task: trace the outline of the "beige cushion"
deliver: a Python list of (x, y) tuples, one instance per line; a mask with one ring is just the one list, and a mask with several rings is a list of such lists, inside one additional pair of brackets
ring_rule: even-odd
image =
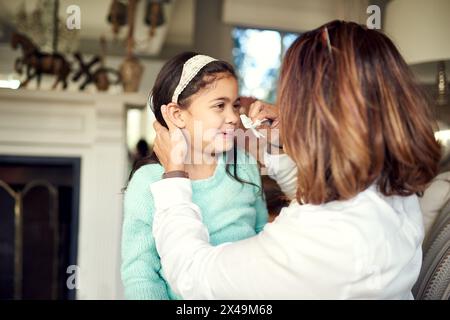
[(420, 197), (419, 200), (422, 210), (425, 230), (425, 235), (428, 234), (441, 209), (445, 206), (450, 199), (450, 172), (445, 172), (435, 177), (429, 186), (424, 193), (423, 197)]

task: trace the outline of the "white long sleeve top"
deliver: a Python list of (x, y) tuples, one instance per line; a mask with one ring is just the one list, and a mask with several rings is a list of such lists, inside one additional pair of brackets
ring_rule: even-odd
[[(174, 291), (186, 299), (412, 299), (411, 290), (419, 274), (422, 258), (423, 223), (417, 196), (402, 197), (398, 196), (385, 197), (372, 186), (350, 200), (329, 202), (321, 205), (301, 205), (294, 199), (289, 206), (284, 208), (274, 222), (267, 224), (261, 234), (245, 240), (214, 246), (210, 245), (207, 229), (202, 225), (200, 209), (191, 201), (192, 192), (190, 179), (170, 178), (153, 183), (151, 187), (156, 209), (153, 225), (153, 231), (164, 274)], [(271, 155), (265, 154), (267, 170), (289, 197), (294, 198), (296, 189), (296, 166), (287, 155)]]

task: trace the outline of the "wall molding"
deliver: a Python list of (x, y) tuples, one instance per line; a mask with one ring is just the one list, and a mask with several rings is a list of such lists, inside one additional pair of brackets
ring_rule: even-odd
[(131, 105), (145, 105), (147, 96), (139, 94), (126, 94), (116, 95), (73, 92), (0, 89), (0, 154), (5, 155), (24, 156), (81, 157), (79, 228), (77, 264), (80, 270), (79, 279), (80, 286), (76, 293), (77, 299), (123, 299), (123, 290), (120, 277), (121, 256), (120, 252), (122, 217), (122, 198), (121, 189), (125, 184), (128, 174), (126, 139), (126, 108)]

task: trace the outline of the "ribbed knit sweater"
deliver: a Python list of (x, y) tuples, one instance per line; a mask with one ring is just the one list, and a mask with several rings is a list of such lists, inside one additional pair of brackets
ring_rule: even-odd
[[(267, 222), (268, 214), (263, 195), (258, 167), (253, 158), (238, 149), (237, 156), (237, 172), (239, 178), (257, 184), (259, 188), (247, 183), (243, 184), (226, 174), (224, 158), (220, 157), (214, 173), (210, 178), (199, 180), (192, 180), (193, 201), (201, 210), (203, 220), (209, 232), (210, 240), (213, 245), (245, 239), (254, 235), (260, 231)], [(138, 169), (133, 176), (126, 189), (124, 199), (124, 217), (122, 233), (122, 260), (121, 273), (126, 299), (149, 299), (153, 300), (172, 299), (180, 299), (170, 288), (164, 278), (152, 233), (152, 222), (155, 209), (150, 187), (153, 182), (159, 181), (164, 170), (160, 164), (148, 164)]]

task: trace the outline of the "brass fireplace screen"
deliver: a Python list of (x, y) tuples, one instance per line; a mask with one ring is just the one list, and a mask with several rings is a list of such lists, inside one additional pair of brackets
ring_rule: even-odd
[(0, 251), (1, 271), (0, 287), (1, 299), (58, 299), (58, 275), (60, 235), (58, 213), (58, 190), (50, 182), (43, 180), (34, 180), (22, 185), (10, 185), (0, 179)]

